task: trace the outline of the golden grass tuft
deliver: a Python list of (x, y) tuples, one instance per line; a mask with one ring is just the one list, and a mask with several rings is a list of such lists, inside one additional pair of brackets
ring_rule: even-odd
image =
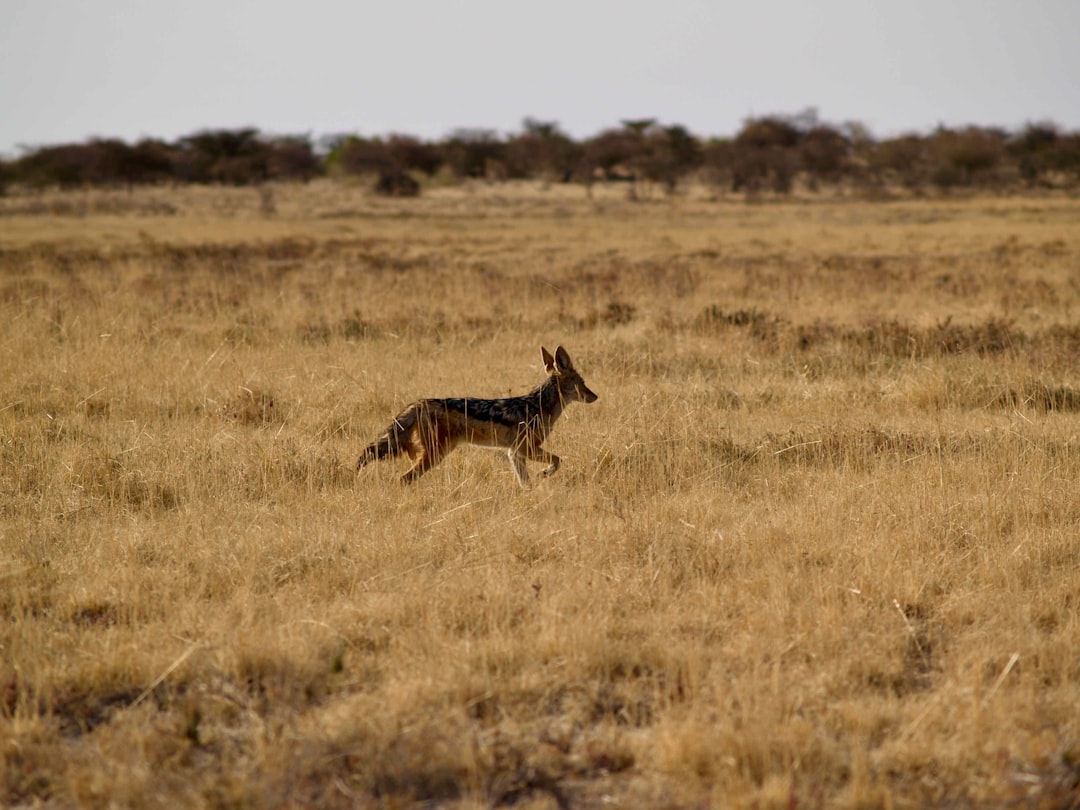
[[(9, 199), (0, 244), (0, 670), (0, 804), (7, 806), (297, 806), (759, 807), (1074, 806), (1080, 793), (1080, 544), (1080, 384), (1076, 369), (1080, 206), (1058, 197), (743, 206), (691, 196), (635, 204), (597, 187), (591, 200), (561, 187), (472, 186), (433, 190), (421, 200), (379, 200), (356, 189), (318, 183), (274, 189), (272, 220), (254, 190), (200, 188)], [(521, 491), (503, 457), (462, 449), (411, 488), (399, 487), (400, 459), (355, 470), (356, 456), (406, 402), (424, 396), (523, 394), (543, 377), (539, 345), (565, 344), (599, 401), (570, 407), (547, 444), (564, 459), (558, 474)]]

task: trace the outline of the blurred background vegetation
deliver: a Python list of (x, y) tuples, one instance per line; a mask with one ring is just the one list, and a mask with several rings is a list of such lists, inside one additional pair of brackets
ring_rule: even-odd
[(734, 136), (700, 137), (679, 124), (665, 124), (654, 118), (627, 119), (586, 139), (574, 140), (556, 122), (525, 118), (520, 132), (504, 134), (489, 129), (461, 128), (434, 142), (406, 134), (367, 137), (355, 134), (313, 135), (269, 135), (255, 128), (204, 130), (170, 141), (148, 138), (131, 144), (114, 138), (23, 148), (21, 155), (0, 162), (0, 193), (47, 188), (116, 187), (156, 184), (256, 185), (268, 181), (307, 181), (323, 176), (372, 180), (375, 192), (395, 196), (416, 196), (429, 183), (450, 184), (471, 178), (493, 181), (524, 179), (567, 183), (626, 182), (629, 196), (677, 192), (681, 184), (700, 181), (723, 193), (788, 195), (794, 191), (854, 191), (870, 196), (892, 192), (916, 193), (953, 190), (1012, 191), (1024, 189), (1074, 189), (1080, 185), (1080, 132), (1068, 132), (1051, 122), (1030, 122), (1018, 131), (976, 125), (878, 139), (860, 122), (833, 124), (820, 120), (815, 109), (748, 119)]

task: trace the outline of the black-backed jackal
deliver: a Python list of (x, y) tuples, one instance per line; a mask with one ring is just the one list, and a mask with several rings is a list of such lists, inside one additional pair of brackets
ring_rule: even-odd
[(402, 477), (403, 482), (410, 483), (430, 469), (459, 444), (466, 443), (505, 450), (520, 483), (527, 483), (526, 459), (548, 464), (541, 474), (550, 475), (559, 468), (560, 458), (541, 447), (567, 404), (576, 401), (590, 403), (598, 399), (574, 368), (567, 351), (560, 345), (553, 356), (541, 346), (544, 364), (549, 376), (538, 388), (523, 396), (495, 399), (461, 398), (417, 400), (397, 416), (384, 434), (362, 452), (357, 469), (375, 460), (407, 453), (415, 463)]

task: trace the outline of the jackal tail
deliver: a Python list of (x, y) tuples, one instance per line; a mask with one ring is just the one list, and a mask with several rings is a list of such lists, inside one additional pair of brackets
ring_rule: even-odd
[(359, 469), (373, 461), (406, 453), (409, 434), (415, 428), (418, 418), (418, 409), (414, 404), (397, 416), (385, 432), (361, 453), (357, 467)]

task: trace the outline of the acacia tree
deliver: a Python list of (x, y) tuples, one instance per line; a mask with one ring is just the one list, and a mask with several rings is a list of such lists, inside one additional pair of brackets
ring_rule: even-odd
[(275, 180), (298, 180), (306, 183), (322, 173), (322, 165), (315, 153), (310, 137), (306, 135), (300, 136), (284, 136), (272, 139), (267, 144), (269, 152), (268, 159), (268, 175)]
[(561, 179), (569, 179), (581, 153), (581, 148), (559, 129), (558, 122), (538, 120), (528, 117), (522, 122), (523, 132), (510, 138), (506, 143), (504, 153), (508, 176), (520, 178)]
[(393, 159), (381, 138), (368, 138), (353, 135), (344, 137), (328, 155), (326, 161), (327, 168), (338, 169), (348, 175), (358, 176), (375, 174), (393, 168)]
[(458, 178), (472, 178), (495, 177), (504, 172), (505, 162), (505, 144), (492, 129), (481, 129), (460, 128), (453, 131), (441, 145), (440, 149), (442, 160)]
[(682, 125), (672, 125), (665, 127), (654, 127), (646, 133), (645, 149), (641, 162), (643, 174), (652, 181), (661, 183), (669, 194), (675, 191), (679, 181), (703, 163), (702, 151), (699, 141)]
[(930, 172), (930, 156), (925, 140), (914, 133), (879, 141), (870, 156), (870, 169), (880, 180), (883, 185), (894, 181), (911, 190), (919, 189), (927, 182)]
[(780, 116), (770, 116), (762, 118), (749, 119), (734, 139), (732, 161), (732, 190), (752, 193), (767, 188), (780, 193), (786, 193), (791, 190), (798, 165), (796, 150), (800, 136), (799, 130), (791, 120)]
[(656, 183), (662, 185), (668, 193), (674, 192), (679, 181), (703, 163), (702, 144), (682, 125), (660, 126), (654, 118), (622, 120), (622, 128), (605, 130), (582, 144), (576, 176), (582, 182), (590, 183), (596, 179), (631, 181), (630, 197), (635, 198), (640, 195), (642, 184)]
[(579, 175), (581, 179), (588, 181), (599, 178), (608, 179), (633, 179), (631, 165), (638, 148), (634, 137), (624, 129), (608, 129), (601, 132), (583, 144)]
[(801, 135), (798, 144), (799, 166), (806, 174), (812, 188), (817, 188), (820, 183), (837, 183), (844, 179), (851, 171), (852, 143), (848, 137), (838, 130), (823, 124), (817, 124)]
[(181, 139), (180, 143), (183, 155), (185, 178), (195, 182), (215, 182), (233, 185), (244, 185), (265, 181), (269, 176), (270, 151), (265, 143), (259, 137), (259, 132), (255, 127), (233, 130), (204, 130)]
[(393, 135), (386, 141), (378, 137), (370, 139), (352, 136), (343, 139), (327, 159), (328, 166), (337, 167), (346, 174), (362, 176), (375, 174), (376, 180), (373, 188), (379, 194), (402, 197), (420, 195), (421, 185), (409, 172), (419, 170), (431, 175), (439, 164), (439, 156), (416, 139), (405, 136)]
[(72, 188), (87, 182), (89, 161), (87, 151), (83, 145), (73, 144), (61, 144), (37, 149), (24, 155), (12, 164), (12, 174), (26, 184), (37, 187), (56, 186), (63, 188)]
[(941, 126), (932, 135), (923, 139), (923, 153), (929, 182), (942, 189), (957, 187), (986, 186), (998, 184), (1001, 179), (999, 169), (1005, 150), (1006, 135), (1003, 131), (974, 127), (956, 130)]
[(1052, 186), (1062, 182), (1070, 184), (1080, 181), (1080, 133), (1063, 133), (1057, 125), (1051, 122), (1042, 122), (1028, 124), (1006, 143), (1006, 153), (1015, 162), (1020, 177), (1028, 184)]
[(399, 134), (390, 134), (385, 143), (387, 156), (396, 169), (404, 171), (417, 171), (429, 176), (434, 175), (442, 164), (442, 158), (437, 146), (412, 136)]

